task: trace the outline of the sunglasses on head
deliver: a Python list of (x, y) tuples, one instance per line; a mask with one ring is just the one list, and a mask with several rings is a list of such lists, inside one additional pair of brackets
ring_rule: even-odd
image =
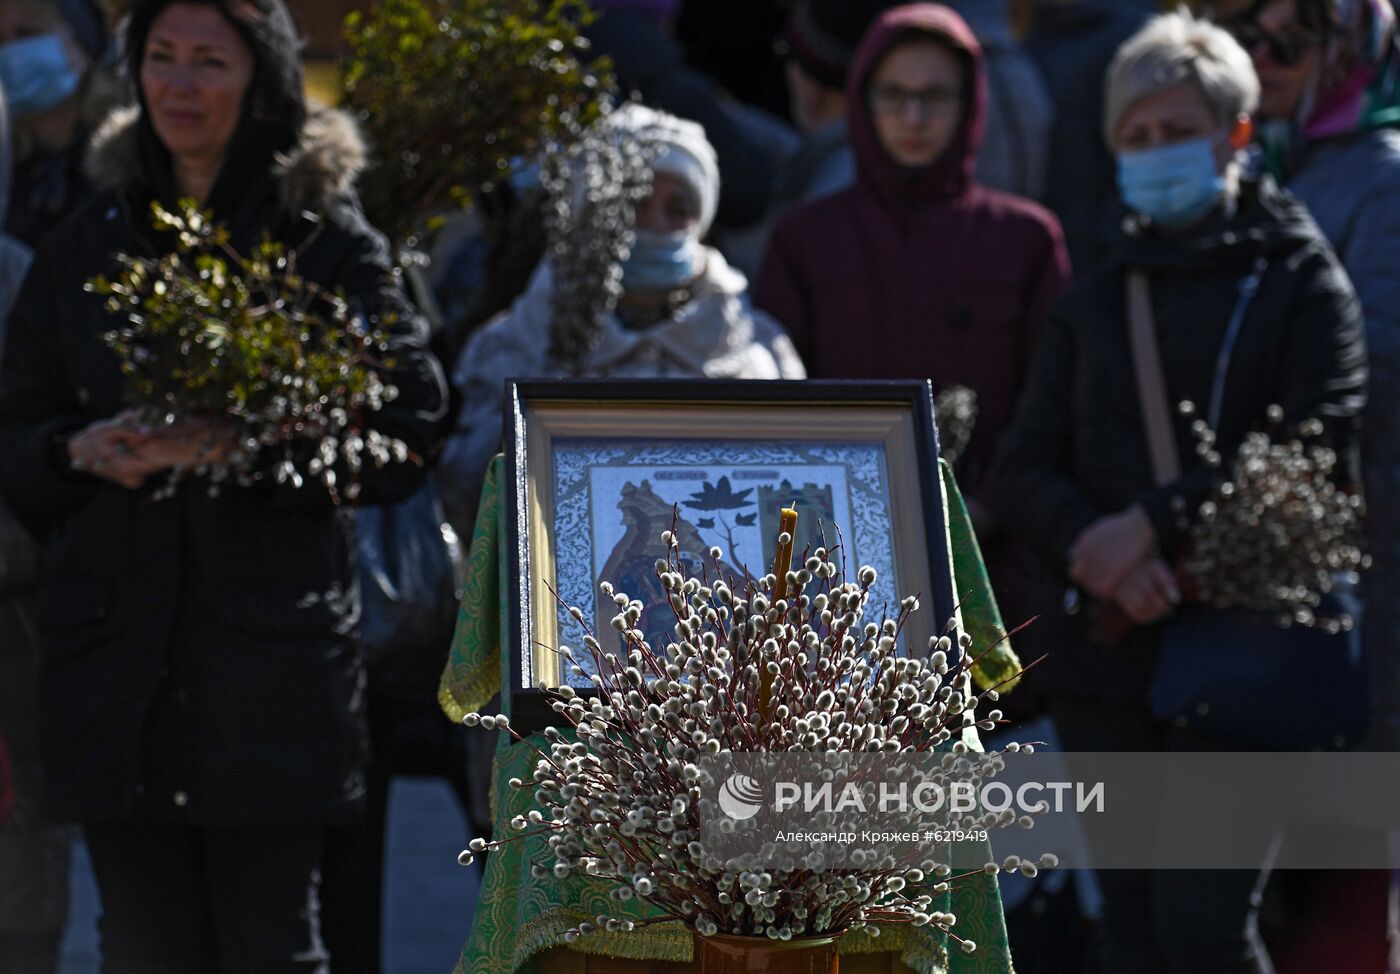
[(1313, 33), (1301, 30), (1292, 30), (1277, 34), (1269, 32), (1253, 21), (1241, 21), (1231, 26), (1230, 31), (1240, 45), (1253, 56), (1261, 44), (1266, 45), (1269, 59), (1281, 67), (1289, 67), (1298, 63), (1308, 51), (1320, 41), (1320, 37)]

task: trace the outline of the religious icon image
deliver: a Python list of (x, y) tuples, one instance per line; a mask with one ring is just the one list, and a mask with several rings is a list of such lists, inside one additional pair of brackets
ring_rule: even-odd
[[(585, 631), (591, 632), (608, 653), (621, 649), (611, 621), (618, 608), (598, 591), (603, 580), (645, 605), (640, 627), (653, 650), (661, 651), (674, 637), (675, 615), (663, 599), (655, 568), (662, 531), (674, 530), (688, 571), (714, 573), (709, 552), (713, 546), (722, 550), (720, 573), (738, 583), (767, 574), (773, 563), (781, 509), (792, 506), (799, 514), (794, 560), (819, 547), (838, 548), (849, 570), (870, 563), (880, 573), (872, 602), (894, 605), (897, 588), (888, 501), (888, 477), (882, 446), (868, 443), (691, 443), (687, 445), (560, 440), (554, 443), (555, 559), (560, 607), (558, 618), (562, 644), (579, 647)], [(588, 606), (587, 630), (569, 615), (564, 605)], [(587, 686), (587, 678), (566, 672), (567, 682)]]

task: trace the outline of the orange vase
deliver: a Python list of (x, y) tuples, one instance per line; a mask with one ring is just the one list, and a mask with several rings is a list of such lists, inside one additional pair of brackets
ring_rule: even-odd
[(780, 941), (763, 937), (718, 935), (711, 937), (695, 936), (695, 954), (700, 974), (839, 974), (839, 952), (835, 935)]

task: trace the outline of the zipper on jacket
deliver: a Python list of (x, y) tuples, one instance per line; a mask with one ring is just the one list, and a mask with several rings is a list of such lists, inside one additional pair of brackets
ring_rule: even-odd
[(1261, 256), (1256, 260), (1253, 271), (1248, 277), (1241, 279), (1238, 285), (1239, 294), (1230, 319), (1218, 354), (1208, 418), (1209, 428), (1218, 434), (1227, 377), (1230, 364), (1247, 309), (1255, 296), (1268, 265), (1268, 258)]

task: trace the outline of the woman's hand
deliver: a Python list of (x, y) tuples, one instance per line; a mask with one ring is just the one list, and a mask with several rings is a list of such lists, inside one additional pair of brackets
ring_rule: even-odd
[(1071, 547), (1069, 554), (1069, 576), (1076, 583), (1102, 600), (1110, 600), (1131, 571), (1149, 555), (1156, 540), (1155, 531), (1144, 510), (1137, 504), (1120, 513), (1102, 517), (1083, 531)]
[(221, 423), (210, 420), (188, 420), (154, 429), (143, 425), (135, 411), (127, 411), (115, 417), (92, 424), (69, 439), (68, 448), (73, 469), (83, 470), (133, 490), (139, 488), (151, 474), (172, 468), (187, 468), (226, 461), (235, 446), (235, 438)]
[(235, 446), (235, 441), (231, 432), (219, 422), (211, 420), (192, 419), (146, 432), (140, 448), (141, 456), (154, 465), (156, 470), (197, 467), (204, 464), (225, 462)]
[(138, 428), (131, 413), (124, 413), (109, 419), (95, 422), (69, 438), (67, 447), (72, 469), (88, 472), (132, 490), (139, 488), (150, 475), (160, 468), (143, 455), (142, 448), (149, 435)]
[(1181, 600), (1181, 594), (1174, 575), (1170, 568), (1161, 558), (1153, 557), (1143, 560), (1127, 574), (1112, 596), (1113, 600), (1126, 615), (1139, 625), (1146, 625), (1156, 622), (1168, 615)]

